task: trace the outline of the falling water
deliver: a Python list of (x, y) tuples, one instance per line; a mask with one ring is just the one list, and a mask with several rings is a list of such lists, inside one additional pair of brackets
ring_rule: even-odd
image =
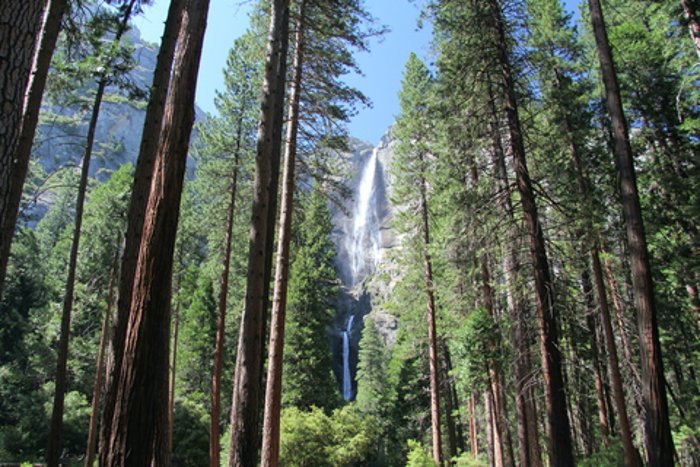
[[(360, 176), (354, 195), (355, 201), (352, 206), (350, 222), (343, 228), (345, 236), (340, 247), (345, 251), (344, 260), (340, 267), (343, 272), (343, 279), (350, 293), (362, 293), (358, 286), (368, 274), (373, 272), (378, 262), (380, 253), (380, 217), (378, 213), (378, 198), (382, 192), (377, 186), (382, 180), (378, 172), (378, 150), (374, 149), (370, 157), (363, 157), (360, 162)], [(345, 400), (350, 400), (353, 396), (350, 352), (351, 348), (351, 340), (355, 311), (348, 311), (345, 329), (341, 331), (343, 345), (342, 350), (343, 369), (342, 376), (342, 395)]]
[(349, 338), (354, 318), (354, 315), (350, 315), (348, 319), (345, 331), (343, 333), (343, 383), (342, 392), (344, 400), (350, 400), (352, 396), (352, 380), (350, 370), (350, 351)]
[(353, 227), (346, 240), (346, 247), (350, 264), (351, 282), (350, 286), (353, 286), (359, 282), (369, 273), (373, 271), (379, 256), (379, 221), (376, 210), (376, 199), (377, 191), (376, 187), (377, 159), (378, 152), (375, 148), (370, 158), (365, 164), (357, 190), (356, 201), (353, 211)]

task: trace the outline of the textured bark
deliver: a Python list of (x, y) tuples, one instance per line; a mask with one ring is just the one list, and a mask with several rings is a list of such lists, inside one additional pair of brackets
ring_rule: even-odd
[(170, 465), (170, 454), (168, 444), (168, 376), (171, 282), (174, 249), (181, 195), (191, 130), (194, 122), (194, 97), (209, 4), (209, 0), (188, 0), (182, 18), (177, 44), (172, 80), (167, 96), (162, 128), (154, 166), (153, 177), (134, 282), (122, 364), (116, 384), (117, 394), (112, 420), (111, 436), (106, 447), (105, 466), (137, 465), (144, 466)]
[(281, 138), (281, 131), (276, 130), (276, 122), (281, 122), (284, 102), (284, 85), (286, 70), (286, 37), (288, 33), (289, 9), (289, 0), (273, 0), (271, 10), (261, 110), (259, 124), (250, 237), (249, 241), (248, 268), (245, 303), (240, 326), (231, 413), (231, 436), (228, 462), (230, 466), (249, 466), (257, 464), (259, 441), (259, 406), (263, 359), (262, 353), (265, 322), (265, 272), (268, 255), (268, 230), (275, 228), (270, 223), (270, 204), (276, 195), (276, 187), (272, 186), (274, 172), (279, 170), (279, 154), (275, 155), (275, 139)]
[(110, 273), (107, 298), (107, 308), (104, 315), (101, 330), (99, 349), (96, 365), (91, 406), (91, 413), (88, 430), (88, 437), (84, 465), (84, 467), (93, 467), (96, 455), (97, 440), (98, 434), (98, 424), (100, 402), (103, 389), (105, 366), (105, 355), (108, 342), (110, 321), (114, 304), (116, 278), (118, 269), (119, 249), (115, 255)]
[(287, 135), (286, 140), (282, 186), (282, 197), (280, 209), (280, 222), (276, 260), (274, 288), (270, 332), (267, 379), (266, 383), (261, 466), (266, 467), (275, 467), (279, 465), (280, 421), (285, 325), (287, 298), (287, 293), (294, 200), (295, 172), (297, 145), (297, 137), (299, 125), (302, 76), (302, 69), (304, 50), (305, 0), (299, 0), (295, 37), (295, 45), (290, 88)]
[[(602, 325), (615, 404), (620, 422), (620, 436), (624, 451), (626, 464), (631, 467), (636, 467), (638, 463), (638, 454), (633, 445), (619, 365), (616, 345), (612, 328), (607, 296), (604, 283), (600, 258), (599, 233), (594, 231), (593, 220), (590, 216), (585, 220), (591, 243), (589, 251), (594, 278), (595, 289)], [(574, 136), (574, 126), (570, 115), (566, 109), (562, 109), (564, 125), (576, 174), (579, 193), (585, 202), (590, 199), (589, 181), (583, 169), (579, 145)], [(555, 84), (558, 89), (562, 89), (563, 85), (559, 71), (554, 67)], [(599, 378), (600, 369), (597, 369), (596, 384), (599, 396), (599, 405), (601, 412), (604, 408), (600, 398), (601, 392)], [(590, 276), (586, 270), (584, 281), (584, 289), (591, 289)], [(608, 427), (606, 422), (603, 426), (604, 439), (607, 445)], [(595, 341), (592, 335), (592, 348), (596, 350)], [(596, 367), (600, 365), (596, 362)]]
[(559, 335), (552, 283), (544, 240), (533, 190), (526, 162), (526, 157), (514, 88), (514, 81), (509, 62), (503, 15), (498, 0), (489, 0), (489, 7), (491, 11), (493, 33), (496, 41), (505, 111), (509, 135), (509, 150), (511, 154), (523, 211), (529, 234), (531, 259), (533, 266), (537, 310), (540, 329), (540, 344), (542, 359), (545, 398), (550, 436), (550, 459), (552, 464), (563, 467), (574, 465), (569, 419), (567, 414), (559, 344)]
[[(503, 244), (504, 253), (503, 268), (505, 275), (508, 314), (513, 323), (512, 340), (516, 350), (515, 367), (515, 396), (519, 455), (518, 459), (519, 465), (527, 467), (538, 467), (542, 465), (539, 444), (532, 381), (530, 353), (527, 336), (528, 318), (522, 299), (517, 292), (517, 282), (522, 270), (518, 255), (518, 247), (516, 239), (512, 237)], [(496, 174), (496, 183), (500, 208), (511, 224), (516, 222), (510, 191), (498, 115), (494, 93), (488, 84), (489, 110), (491, 115), (490, 131), (492, 147), (491, 155)]]
[[(0, 148), (0, 296), (2, 291), (23, 188), (29, 164), (29, 160), (48, 72), (68, 0), (25, 1), (4, 0), (0, 12), (0, 87), (2, 94)], [(45, 2), (46, 6), (42, 20), (40, 11)], [(31, 73), (27, 73), (27, 66), (31, 66)]]
[(668, 404), (665, 391), (663, 365), (650, 264), (634, 168), (634, 158), (630, 144), (627, 123), (624, 114), (615, 67), (599, 0), (589, 0), (590, 15), (600, 63), (602, 77), (606, 92), (606, 99), (611, 119), (615, 157), (617, 161), (623, 217), (626, 225), (627, 240), (629, 248), (635, 307), (638, 321), (642, 370), (642, 392), (644, 401), (646, 433), (645, 442), (648, 457), (647, 461), (651, 467), (674, 465), (674, 450), (668, 415)]
[(697, 0), (680, 0), (684, 15), (688, 25), (689, 31), (696, 53), (700, 60), (700, 22), (698, 15)]
[[(420, 197), (421, 229), (422, 237), (424, 276), (426, 290), (428, 339), (430, 383), (432, 451), (433, 459), (437, 465), (442, 465), (442, 450), (440, 418), (439, 370), (436, 323), (436, 307), (434, 293), (432, 266), (429, 252), (430, 244), (430, 236), (428, 214), (427, 191), (427, 184), (424, 173), (420, 173)], [(425, 170), (424, 156), (420, 153), (419, 158), (423, 170)]]
[(450, 378), (450, 374), (451, 368), (448, 348), (446, 342), (440, 338), (439, 345), (440, 352), (442, 356), (440, 368), (441, 371), (440, 376), (443, 387), (443, 398), (445, 410), (445, 414), (447, 437), (447, 445), (450, 459), (455, 458), (462, 447), (458, 444), (457, 425), (454, 415), (454, 403), (452, 398), (453, 388), (452, 382)]
[(242, 137), (244, 108), (241, 108), (237, 127), (234, 154), (233, 170), (231, 175), (230, 196), (226, 218), (226, 225), (224, 239), (223, 266), (221, 274), (218, 308), (218, 313), (214, 355), (214, 364), (212, 374), (212, 381), (210, 425), (209, 463), (211, 467), (220, 467), (220, 416), (221, 382), (223, 359), (229, 282), (231, 253), (235, 212), (235, 203), (237, 192), (237, 184), (240, 160), (240, 149)]
[[(178, 33), (185, 0), (172, 0), (170, 4), (152, 81), (150, 97), (147, 107), (137, 163), (135, 168), (128, 213), (124, 248), (121, 263), (116, 313), (112, 320), (113, 324), (109, 366), (107, 372), (105, 403), (101, 423), (100, 446), (106, 446), (111, 436), (112, 417), (116, 398), (116, 378), (121, 370), (123, 350), (131, 305), (133, 284), (143, 229), (145, 212), (149, 199), (155, 159), (161, 130), (166, 99), (171, 79), (171, 72)], [(106, 465), (106, 460), (100, 451), (100, 465)]]
[(592, 359), (594, 376), (596, 391), (598, 412), (603, 444), (608, 447), (609, 443), (610, 428), (609, 425), (603, 378), (601, 368), (600, 356), (598, 350), (598, 342), (594, 315), (595, 311), (595, 307), (593, 297), (593, 289), (590, 278), (590, 275), (586, 267), (583, 272), (581, 277), (582, 289), (586, 310), (586, 321), (590, 344), (592, 352)]

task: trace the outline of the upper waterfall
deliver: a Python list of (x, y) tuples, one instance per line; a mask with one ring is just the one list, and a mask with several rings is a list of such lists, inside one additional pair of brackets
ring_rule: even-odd
[(344, 245), (349, 261), (349, 273), (346, 285), (351, 288), (362, 280), (367, 275), (373, 271), (379, 259), (380, 249), (380, 240), (379, 235), (380, 223), (377, 208), (377, 201), (378, 183), (383, 183), (382, 179), (377, 176), (377, 166), (378, 150), (375, 148), (368, 160), (363, 161), (360, 181), (355, 194), (356, 198), (352, 213), (353, 224), (349, 234), (345, 238)]

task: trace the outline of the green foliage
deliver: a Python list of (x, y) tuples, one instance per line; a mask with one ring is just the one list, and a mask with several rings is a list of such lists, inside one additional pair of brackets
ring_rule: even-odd
[(205, 407), (189, 399), (178, 399), (175, 404), (174, 411), (173, 436), (173, 460), (184, 466), (192, 467), (208, 465), (209, 433), (209, 415)]
[(363, 333), (359, 343), (359, 351), (356, 377), (357, 383), (357, 393), (355, 401), (357, 408), (361, 413), (378, 417), (385, 415), (387, 408), (388, 385), (387, 364), (389, 355), (379, 334), (372, 318), (368, 316), (364, 321)]
[(361, 415), (351, 406), (346, 406), (327, 415), (323, 410), (312, 406), (307, 412), (293, 407), (283, 409), (281, 419), (280, 462), (284, 467), (319, 467), (352, 466), (362, 462), (367, 456), (374, 438), (373, 419)]
[(453, 459), (454, 463), (457, 467), (486, 467), (488, 464), (483, 458), (479, 457), (475, 458), (470, 452), (465, 452), (460, 455), (457, 458)]
[(499, 358), (498, 350), (491, 344), (499, 338), (498, 328), (494, 320), (484, 308), (476, 308), (469, 313), (460, 327), (454, 334), (453, 346), (453, 355), (458, 363), (455, 368), (459, 381), (467, 387), (472, 387), (478, 384), (485, 384), (486, 368), (493, 362), (497, 362)]
[(589, 457), (580, 460), (578, 465), (584, 467), (621, 467), (625, 465), (624, 456), (621, 444), (617, 441), (616, 441), (606, 448), (603, 448)]
[(331, 367), (331, 358), (326, 337), (326, 329), (334, 315), (333, 302), (337, 296), (338, 282), (335, 266), (335, 247), (330, 238), (332, 227), (330, 213), (322, 194), (317, 187), (300, 202), (297, 211), (297, 227), (292, 248), (293, 254), (289, 276), (287, 317), (284, 356), (284, 365), (282, 402), (284, 407), (295, 407), (306, 410), (314, 406), (329, 410), (339, 404), (339, 393)]
[(409, 439), (408, 442), (408, 455), (406, 465), (406, 467), (436, 467), (436, 464), (433, 459), (427, 448), (415, 440)]

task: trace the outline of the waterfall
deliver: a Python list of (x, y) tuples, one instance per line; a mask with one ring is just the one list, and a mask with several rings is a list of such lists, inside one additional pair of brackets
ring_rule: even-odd
[(350, 345), (349, 340), (354, 318), (354, 315), (349, 315), (345, 331), (343, 331), (343, 376), (342, 395), (345, 400), (350, 400), (352, 396), (352, 381), (350, 369)]
[(352, 214), (353, 222), (352, 228), (345, 240), (345, 247), (347, 251), (350, 269), (350, 287), (360, 282), (367, 274), (372, 272), (379, 258), (379, 248), (380, 244), (379, 233), (379, 221), (376, 210), (376, 197), (377, 193), (376, 184), (378, 150), (375, 147), (370, 158), (364, 165), (356, 195), (356, 200)]

